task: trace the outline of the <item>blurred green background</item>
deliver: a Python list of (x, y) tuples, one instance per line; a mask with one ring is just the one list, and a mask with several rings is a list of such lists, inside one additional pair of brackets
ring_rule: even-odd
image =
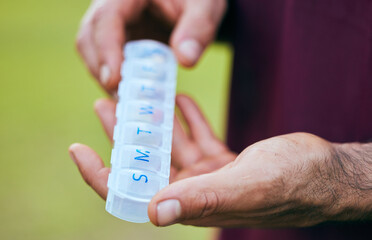
[[(84, 68), (74, 49), (74, 40), (80, 20), (90, 1), (86, 0), (40, 0), (36, 1), (16, 0), (0, 0), (0, 157), (1, 161), (0, 174), (1, 197), (0, 202), (0, 239), (181, 239), (208, 239), (212, 230), (178, 225), (165, 228), (157, 228), (149, 224), (132, 224), (116, 219), (104, 211), (104, 203), (83, 181), (67, 152), (68, 146), (74, 142), (81, 142), (91, 146), (109, 163), (111, 147), (92, 109), (93, 101), (105, 95)], [(230, 48), (225, 45), (212, 45), (196, 69), (190, 70), (180, 69), (178, 81), (178, 92), (186, 93), (194, 97), (201, 107), (219, 137), (223, 138), (225, 129), (229, 71), (231, 56)]]

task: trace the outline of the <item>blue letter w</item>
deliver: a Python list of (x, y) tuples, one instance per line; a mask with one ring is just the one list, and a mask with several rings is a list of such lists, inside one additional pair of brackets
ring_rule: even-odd
[(138, 114), (142, 115), (149, 114), (153, 114), (153, 107), (151, 106), (147, 106), (145, 107), (140, 107), (140, 113)]

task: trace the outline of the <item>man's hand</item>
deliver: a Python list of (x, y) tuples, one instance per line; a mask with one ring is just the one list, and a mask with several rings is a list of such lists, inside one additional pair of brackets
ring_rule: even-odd
[[(149, 205), (148, 212), (150, 219), (155, 225), (162, 226), (178, 223), (200, 226), (241, 227), (298, 227), (309, 226), (328, 221), (345, 221), (365, 219), (372, 219), (372, 144), (334, 144), (313, 135), (305, 133), (295, 133), (276, 137), (261, 141), (245, 149), (239, 156), (229, 151), (227, 147), (215, 137), (200, 111), (193, 101), (185, 96), (178, 96), (176, 101), (189, 130), (187, 135), (176, 117), (174, 126), (171, 175), (171, 184), (155, 195)], [(73, 144), (69, 150), (72, 158), (77, 165), (84, 179), (104, 200), (107, 194), (107, 180), (110, 169), (105, 167), (99, 156), (90, 148), (81, 144)], [(95, 103), (95, 109), (111, 141), (115, 122), (115, 102), (111, 100), (100, 100)]]
[(120, 79), (120, 67), (123, 60), (122, 46), (126, 41), (135, 39), (148, 38), (165, 41), (169, 40), (179, 62), (186, 67), (191, 67), (197, 62), (203, 51), (214, 38), (217, 29), (226, 9), (226, 0), (110, 0), (93, 0), (82, 21), (77, 40), (77, 46), (78, 50), (92, 74), (108, 92), (114, 91)]
[(333, 144), (313, 135), (304, 133), (294, 133), (268, 139), (257, 143), (249, 147), (240, 154), (235, 161), (214, 172), (192, 177), (175, 182), (165, 188), (155, 195), (149, 205), (148, 211), (150, 219), (155, 225), (162, 226), (178, 223), (201, 226), (238, 227), (301, 227), (314, 225), (326, 221), (345, 221), (367, 219), (372, 219), (372, 159), (372, 149), (371, 145), (351, 144)]
[[(231, 162), (236, 158), (236, 154), (231, 152), (222, 142), (215, 137), (204, 117), (195, 103), (189, 97), (179, 94), (176, 98), (176, 103), (186, 123), (188, 130), (186, 133), (176, 116), (174, 123), (172, 151), (171, 170), (170, 182), (193, 176), (211, 172)], [(106, 199), (107, 193), (107, 182), (110, 169), (104, 166), (104, 163), (94, 150), (84, 145), (76, 143), (70, 146), (69, 151), (72, 159), (77, 165), (82, 176), (88, 185), (89, 185), (104, 199)], [(113, 130), (116, 122), (115, 113), (116, 102), (108, 99), (101, 99), (96, 102), (95, 107), (96, 112), (111, 142), (113, 138)]]

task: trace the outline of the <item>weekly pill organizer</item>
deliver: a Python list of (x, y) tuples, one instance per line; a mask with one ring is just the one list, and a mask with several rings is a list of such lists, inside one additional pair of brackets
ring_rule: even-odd
[(110, 214), (127, 221), (138, 223), (148, 222), (147, 207), (152, 197), (161, 189), (169, 184), (170, 162), (176, 84), (177, 64), (175, 57), (169, 47), (159, 42), (151, 40), (129, 41), (125, 46), (125, 60), (121, 69), (122, 80), (119, 85), (118, 92), (119, 98), (116, 109), (117, 122), (114, 131), (114, 146), (111, 157), (111, 171), (109, 175), (108, 184), (109, 189), (106, 204), (106, 209)]

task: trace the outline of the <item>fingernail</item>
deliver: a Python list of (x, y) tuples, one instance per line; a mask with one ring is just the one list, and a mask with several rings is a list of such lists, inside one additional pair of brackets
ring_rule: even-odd
[(100, 80), (103, 85), (107, 85), (108, 82), (110, 77), (110, 69), (107, 65), (103, 65), (100, 70)]
[(202, 48), (199, 42), (193, 39), (188, 39), (183, 41), (179, 44), (179, 45), (178, 49), (183, 56), (193, 63), (196, 62), (202, 51)]
[(157, 221), (159, 226), (166, 226), (171, 224), (175, 222), (181, 215), (181, 206), (179, 201), (174, 199), (169, 199), (171, 200), (166, 200), (162, 202), (160, 202), (157, 206)]

